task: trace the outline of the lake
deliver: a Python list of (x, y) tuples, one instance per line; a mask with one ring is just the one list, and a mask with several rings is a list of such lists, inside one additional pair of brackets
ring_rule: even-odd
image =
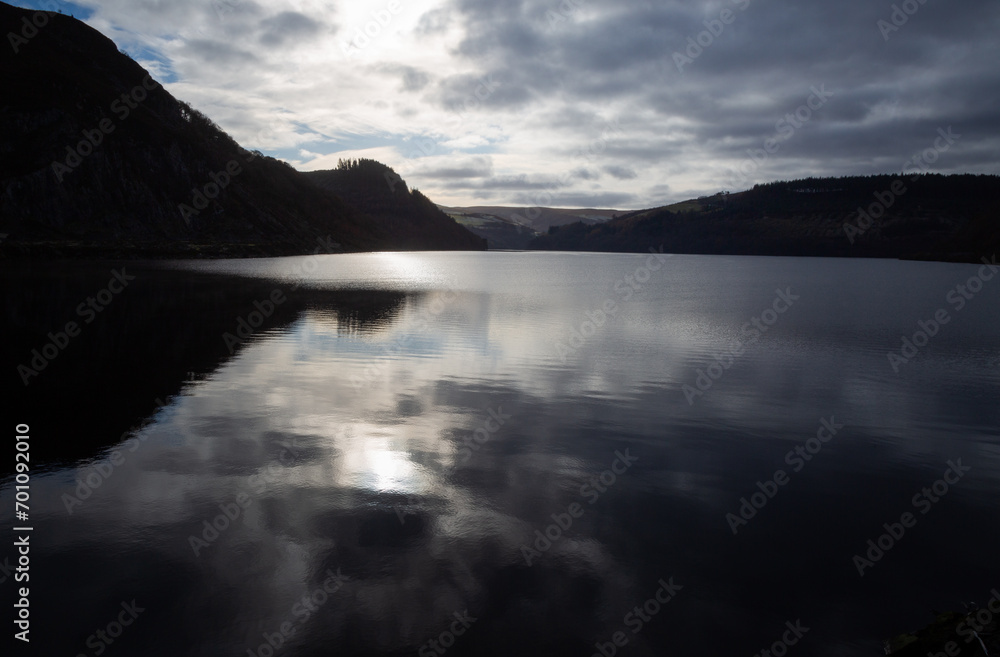
[[(9, 441), (19, 423), (30, 426), (31, 651), (40, 655), (580, 655), (821, 655), (880, 655), (882, 639), (927, 625), (934, 610), (960, 609), (963, 600), (984, 604), (1000, 582), (1000, 403), (1000, 272), (983, 265), (845, 259), (491, 252), (350, 254), (224, 261), (3, 263)], [(15, 527), (13, 460), (5, 462), (0, 519)], [(4, 599), (14, 599), (14, 580), (5, 564)]]

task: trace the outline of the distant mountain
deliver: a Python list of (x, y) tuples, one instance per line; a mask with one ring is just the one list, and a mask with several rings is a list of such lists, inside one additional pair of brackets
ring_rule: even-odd
[(395, 248), (412, 250), (429, 249), (451, 249), (482, 250), (486, 248), (486, 240), (475, 235), (439, 209), (436, 205), (416, 189), (410, 190), (405, 182), (390, 167), (371, 159), (341, 160), (336, 169), (310, 172), (303, 174), (316, 185), (335, 194), (359, 211), (372, 218), (381, 230), (392, 236)]
[[(321, 238), (343, 250), (483, 248), (476, 238), (453, 223), (429, 220), (421, 225), (420, 239), (415, 241), (408, 225), (399, 238), (392, 232), (394, 226), (355, 207), (282, 162), (245, 150), (204, 115), (168, 94), (141, 66), (119, 51), (111, 40), (79, 21), (57, 13), (27, 10), (0, 3), (0, 33), (6, 35), (0, 58), (0, 233), (8, 234), (0, 244), (0, 256), (125, 256), (272, 255), (312, 252)], [(414, 193), (412, 204), (432, 210), (430, 202)]]
[(471, 216), (482, 215), (497, 217), (506, 222), (527, 227), (540, 233), (546, 231), (549, 227), (578, 222), (589, 224), (602, 223), (624, 213), (620, 210), (604, 209), (573, 209), (538, 207), (492, 206), (451, 207), (441, 206), (442, 210), (451, 215), (467, 215)]
[(539, 233), (534, 229), (515, 222), (501, 216), (479, 212), (467, 213), (449, 209), (448, 215), (471, 232), (487, 240), (489, 250), (503, 249), (514, 250), (523, 250)]
[(487, 239), (490, 249), (511, 249), (518, 250), (527, 248), (534, 238), (552, 226), (578, 222), (590, 224), (600, 223), (609, 220), (622, 212), (615, 210), (580, 209), (569, 209), (534, 207), (492, 206), (453, 207), (439, 206), (442, 210), (473, 233)]
[(811, 179), (760, 184), (745, 192), (704, 197), (674, 205), (623, 214), (603, 224), (591, 225), (582, 222), (553, 227), (530, 243), (529, 248), (547, 250), (642, 252), (662, 244), (664, 251), (678, 253), (915, 258), (974, 262), (1000, 252), (1000, 177), (984, 175), (929, 175), (915, 176), (878, 176)]

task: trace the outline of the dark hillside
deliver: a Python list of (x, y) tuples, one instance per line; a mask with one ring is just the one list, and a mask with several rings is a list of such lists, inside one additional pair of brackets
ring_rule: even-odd
[(392, 235), (398, 249), (446, 249), (485, 250), (485, 241), (470, 232), (442, 211), (417, 189), (410, 190), (405, 182), (389, 167), (372, 159), (340, 160), (337, 169), (311, 172), (305, 174), (316, 185), (337, 195), (366, 215), (372, 218), (381, 229)]
[(328, 238), (346, 250), (416, 248), (457, 248), (454, 230), (428, 227), (418, 247), (408, 234), (404, 246), (379, 222), (371, 220), (333, 193), (315, 186), (301, 173), (279, 161), (245, 150), (203, 114), (174, 98), (109, 39), (79, 21), (61, 14), (24, 10), (0, 3), (0, 32), (21, 34), (25, 19), (42, 24), (29, 40), (0, 48), (0, 231), (8, 235), (0, 246), (0, 257), (49, 256), (273, 255), (312, 252), (319, 238)]
[(716, 195), (666, 207), (627, 213), (601, 225), (576, 224), (554, 227), (531, 243), (531, 249), (638, 252), (662, 244), (665, 251), (680, 253), (886, 257), (901, 257), (974, 261), (997, 252), (1000, 242), (1000, 177), (980, 175), (928, 175), (906, 178), (878, 176), (797, 180), (758, 185), (745, 192)]

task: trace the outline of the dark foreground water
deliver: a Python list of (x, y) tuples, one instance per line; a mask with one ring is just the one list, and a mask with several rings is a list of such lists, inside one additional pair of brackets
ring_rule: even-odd
[[(34, 655), (518, 655), (757, 655), (879, 655), (883, 638), (927, 624), (932, 612), (987, 599), (1000, 582), (1000, 274), (980, 266), (871, 260), (521, 253), (346, 255), (222, 262), (4, 265), (5, 440), (12, 446), (18, 422), (30, 426), (30, 653)], [(13, 621), (15, 547), (13, 452), (8, 447), (2, 488), (4, 628)]]

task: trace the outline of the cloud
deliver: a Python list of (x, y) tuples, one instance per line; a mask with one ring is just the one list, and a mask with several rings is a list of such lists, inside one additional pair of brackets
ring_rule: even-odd
[(401, 90), (409, 92), (415, 92), (423, 90), (430, 82), (430, 76), (425, 72), (410, 66), (399, 64), (383, 64), (376, 67), (377, 70), (399, 78), (401, 82)]
[(466, 150), (486, 146), (491, 143), (487, 138), (482, 135), (476, 134), (472, 134), (441, 142), (441, 146), (447, 148), (454, 150)]
[(490, 178), (493, 173), (493, 163), (490, 157), (477, 156), (460, 158), (447, 157), (425, 158), (408, 173), (436, 179), (451, 179)]
[(585, 167), (581, 167), (573, 170), (571, 173), (572, 177), (578, 180), (596, 180), (600, 178), (600, 173), (591, 169)]
[(197, 59), (202, 59), (212, 61), (218, 65), (231, 66), (254, 66), (260, 63), (256, 55), (251, 52), (221, 41), (211, 41), (200, 39), (192, 39), (186, 43), (186, 49), (188, 56)]
[[(177, 1), (85, 0), (79, 4), (94, 11), (86, 21), (134, 52), (150, 53), (142, 62), (171, 75), (166, 88), (204, 112), (240, 141), (271, 153), (310, 153), (303, 167), (318, 168), (345, 153), (374, 152), (436, 201), (455, 205), (532, 203), (548, 194), (554, 202), (641, 208), (732, 188), (732, 172), (777, 133), (781, 147), (738, 183), (744, 187), (778, 178), (899, 172), (906, 160), (932, 145), (937, 129), (951, 127), (963, 137), (933, 165), (940, 172), (1000, 173), (1000, 128), (995, 108), (1000, 105), (1000, 5), (991, 0), (922, 3), (887, 39), (878, 21), (891, 21), (892, 6), (860, 0), (737, 0), (620, 2), (615, 0), (432, 0), (418, 5), (402, 2), (389, 14), (387, 2), (358, 3), (282, 0), (261, 4), (248, 0)], [(788, 120), (821, 84), (834, 94), (788, 134)], [(349, 55), (343, 45), (362, 33), (364, 46)], [(489, 167), (468, 159), (488, 155)]]
[(618, 180), (632, 180), (638, 177), (638, 175), (635, 170), (630, 167), (615, 165), (608, 165), (602, 169), (613, 177)]
[(284, 11), (268, 19), (263, 24), (263, 31), (260, 37), (261, 44), (268, 46), (282, 46), (290, 39), (301, 40), (307, 40), (321, 33), (321, 27), (316, 21), (301, 13), (290, 11)]
[(451, 14), (444, 10), (440, 9), (436, 9), (427, 12), (421, 16), (415, 30), (416, 34), (425, 37), (432, 37), (443, 33), (449, 26), (451, 22)]

